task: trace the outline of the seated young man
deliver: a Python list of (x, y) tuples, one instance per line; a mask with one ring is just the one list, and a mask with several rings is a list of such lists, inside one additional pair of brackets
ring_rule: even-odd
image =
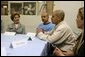
[(49, 16), (46, 12), (42, 12), (44, 13), (41, 13), (41, 18), (43, 23), (39, 24), (40, 25), (36, 28), (39, 28), (45, 31), (46, 32), (47, 32), (51, 31), (54, 27), (55, 25), (50, 22), (49, 21)]

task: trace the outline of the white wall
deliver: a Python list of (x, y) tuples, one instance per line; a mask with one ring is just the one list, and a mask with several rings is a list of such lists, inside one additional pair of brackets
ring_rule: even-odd
[[(84, 6), (84, 2), (82, 1), (54, 1), (55, 7), (54, 5), (54, 10), (59, 9), (61, 9), (65, 11), (65, 20), (72, 29), (74, 31), (77, 33), (79, 33), (79, 32), (76, 26), (76, 21), (75, 23), (76, 19), (75, 21), (77, 13), (79, 8), (83, 6)], [(36, 16), (32, 15), (34, 16), (25, 15), (21, 15), (21, 20), (20, 20), (22, 24), (24, 24), (26, 27), (26, 31), (29, 32), (35, 32), (35, 30), (38, 24), (42, 22), (41, 21), (40, 15), (34, 15)], [(6, 29), (7, 25), (11, 23), (12, 21), (10, 19), (10, 15), (6, 16), (2, 15), (4, 16), (1, 16), (1, 18), (3, 22), (4, 26), (4, 31)]]

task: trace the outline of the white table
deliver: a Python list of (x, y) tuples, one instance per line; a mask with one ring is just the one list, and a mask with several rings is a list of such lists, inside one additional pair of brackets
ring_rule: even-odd
[(41, 40), (36, 37), (32, 37), (32, 41), (28, 40), (26, 45), (21, 47), (15, 48), (10, 48), (10, 45), (13, 41), (17, 40), (26, 39), (26, 41), (29, 37), (25, 35), (18, 34), (14, 36), (10, 36), (1, 34), (1, 47), (5, 47), (6, 48), (6, 52), (7, 56), (46, 56), (47, 54), (46, 55), (47, 49), (47, 42)]

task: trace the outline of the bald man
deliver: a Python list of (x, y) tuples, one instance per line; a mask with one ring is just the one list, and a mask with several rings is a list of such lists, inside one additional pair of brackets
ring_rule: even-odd
[(71, 56), (75, 53), (73, 53), (73, 49), (75, 45), (75, 39), (76, 41), (74, 34), (71, 29), (66, 23), (64, 20), (65, 14), (63, 10), (57, 10), (53, 12), (51, 20), (54, 25), (55, 23), (55, 27), (51, 33), (47, 34), (44, 33), (42, 29), (38, 29), (37, 32), (38, 32), (37, 37), (50, 43), (52, 43), (52, 44), (54, 48), (53, 54), (57, 56)]
[(40, 26), (37, 27), (38, 30), (40, 28), (41, 29), (45, 32), (49, 32), (53, 29), (55, 25), (50, 22), (49, 21), (49, 16), (46, 12), (42, 12), (41, 15), (42, 23), (38, 25)]

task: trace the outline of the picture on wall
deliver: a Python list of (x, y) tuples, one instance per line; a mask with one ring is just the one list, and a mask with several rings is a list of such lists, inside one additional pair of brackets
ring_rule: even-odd
[(24, 2), (23, 5), (23, 14), (26, 15), (36, 15), (36, 2)]
[(10, 14), (14, 14), (12, 13), (17, 12), (20, 14), (22, 14), (22, 3), (10, 3)]
[(8, 1), (1, 1), (1, 15), (8, 15)]

